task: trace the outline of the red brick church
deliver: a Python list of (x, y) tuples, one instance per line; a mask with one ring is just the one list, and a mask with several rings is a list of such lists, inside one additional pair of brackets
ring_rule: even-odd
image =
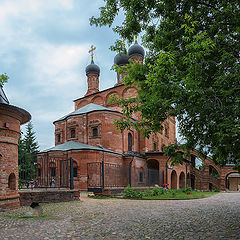
[[(176, 127), (174, 118), (167, 119), (163, 124), (163, 131), (151, 135), (149, 139), (143, 137), (139, 131), (133, 130), (126, 130), (122, 133), (113, 126), (114, 120), (122, 117), (121, 108), (113, 104), (109, 104), (110, 97), (114, 95), (125, 98), (137, 96), (137, 89), (133, 87), (126, 87), (122, 82), (122, 75), (117, 74), (117, 83), (111, 88), (99, 91), (99, 84), (100, 68), (93, 62), (93, 54), (91, 64), (86, 67), (86, 72), (88, 87), (86, 94), (84, 96), (74, 100), (75, 111), (70, 113), (55, 121), (55, 147), (42, 151), (46, 155), (53, 156), (69, 157), (73, 158), (73, 166), (74, 184), (75, 188), (82, 190), (87, 190), (93, 181), (96, 186), (101, 184), (99, 178), (102, 167), (101, 162), (106, 165), (104, 178), (105, 186), (114, 187), (125, 187), (128, 183), (131, 174), (131, 184), (136, 187), (160, 185), (167, 183), (170, 188), (184, 188), (188, 185), (195, 189), (201, 189), (206, 190), (210, 189), (233, 190), (237, 190), (240, 183), (240, 175), (229, 166), (223, 168), (216, 166), (210, 158), (204, 159), (199, 159), (196, 153), (192, 153), (191, 158), (186, 160), (182, 165), (172, 166), (167, 162), (167, 157), (163, 155), (163, 147), (176, 142)], [(128, 64), (129, 57), (136, 62), (143, 64), (145, 51), (136, 41), (128, 50), (127, 55), (117, 55), (114, 59), (114, 63), (120, 66)], [(58, 182), (57, 174), (54, 172), (54, 176)], [(136, 121), (137, 115), (131, 120)]]

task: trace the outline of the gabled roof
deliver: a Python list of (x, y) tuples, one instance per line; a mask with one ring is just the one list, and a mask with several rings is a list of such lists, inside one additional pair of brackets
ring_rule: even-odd
[(0, 103), (9, 104), (9, 102), (6, 95), (3, 90), (1, 83), (0, 86)]
[(68, 141), (68, 142), (58, 145), (49, 149), (47, 149), (40, 152), (43, 153), (53, 151), (62, 151), (79, 150), (92, 150), (108, 152), (121, 155), (121, 154), (110, 150), (103, 147), (97, 146), (93, 146), (79, 142), (73, 141)]
[(53, 122), (55, 122), (60, 121), (65, 119), (70, 116), (79, 115), (95, 111), (105, 111), (118, 112), (116, 111), (115, 111), (109, 108), (107, 108), (103, 106), (92, 103), (91, 103), (87, 105), (81, 108), (80, 108), (77, 110), (68, 114), (61, 118)]

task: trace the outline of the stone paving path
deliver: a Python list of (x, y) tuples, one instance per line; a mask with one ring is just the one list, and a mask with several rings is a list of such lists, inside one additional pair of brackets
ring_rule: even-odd
[(0, 240), (10, 239), (35, 239), (88, 239), (175, 239), (207, 239), (211, 240), (226, 239), (231, 239), (236, 240), (240, 239), (240, 193), (221, 193), (207, 199), (173, 201), (169, 200), (157, 201), (139, 200), (103, 199), (96, 200), (87, 198), (83, 196), (80, 201), (50, 204), (42, 204), (44, 215), (43, 217), (24, 219), (16, 217), (27, 209), (23, 208), (14, 211), (0, 212)]

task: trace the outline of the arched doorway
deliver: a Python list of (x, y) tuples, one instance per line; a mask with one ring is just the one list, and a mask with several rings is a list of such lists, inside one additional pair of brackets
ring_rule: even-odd
[(171, 189), (177, 189), (177, 175), (175, 170), (173, 170), (171, 174)]
[(240, 189), (240, 174), (235, 172), (231, 173), (229, 173), (226, 177), (226, 188), (231, 191), (236, 191), (240, 190), (239, 187)]
[(159, 185), (159, 162), (156, 160), (149, 160), (147, 161), (148, 177), (148, 185), (150, 186), (154, 186), (155, 184)]
[(185, 188), (185, 176), (184, 172), (181, 172), (181, 173), (179, 177), (179, 188), (181, 189)]

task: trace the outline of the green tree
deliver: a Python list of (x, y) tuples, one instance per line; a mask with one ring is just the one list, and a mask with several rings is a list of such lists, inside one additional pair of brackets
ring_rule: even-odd
[[(130, 41), (135, 34), (143, 33), (143, 43), (148, 50), (144, 65), (131, 63), (127, 68), (128, 72), (124, 84), (140, 86), (137, 99), (120, 100), (119, 104), (124, 107), (124, 115), (127, 119), (117, 122), (117, 126), (121, 129), (133, 127), (143, 130), (145, 137), (154, 132), (159, 131), (162, 127), (161, 123), (168, 117), (176, 117), (178, 121), (178, 129), (185, 143), (181, 147), (187, 152), (192, 149), (196, 149), (205, 154), (209, 154), (218, 163), (223, 165), (229, 160), (235, 163), (236, 167), (239, 167), (240, 152), (238, 149), (240, 145), (240, 42), (240, 5), (238, 1), (215, 0), (210, 1), (176, 0), (136, 0), (132, 1), (120, 0), (106, 1), (104, 8), (100, 8), (100, 18), (91, 17), (91, 23), (100, 26), (107, 25), (112, 26), (117, 15), (123, 12), (125, 17), (121, 25), (115, 27), (114, 31)], [(128, 119), (135, 110), (141, 112), (142, 120), (132, 125)], [(179, 145), (175, 144), (165, 151), (170, 156)]]
[(37, 161), (37, 157), (36, 155), (39, 151), (39, 146), (37, 141), (36, 140), (36, 136), (34, 131), (33, 130), (33, 126), (31, 121), (27, 124), (26, 128), (26, 132), (23, 138), (22, 139), (22, 135), (20, 136), (18, 144), (19, 144), (18, 151), (19, 172), (19, 187), (22, 187), (25, 183), (26, 180), (31, 180), (35, 177), (35, 173), (36, 167), (35, 165)]
[(37, 141), (36, 140), (36, 135), (33, 129), (33, 125), (31, 121), (27, 124), (26, 128), (26, 132), (24, 136), (23, 143), (24, 149), (26, 153), (31, 154), (37, 154), (39, 151), (39, 146)]
[(2, 86), (6, 83), (7, 83), (9, 78), (6, 73), (2, 74), (0, 76), (0, 83)]

